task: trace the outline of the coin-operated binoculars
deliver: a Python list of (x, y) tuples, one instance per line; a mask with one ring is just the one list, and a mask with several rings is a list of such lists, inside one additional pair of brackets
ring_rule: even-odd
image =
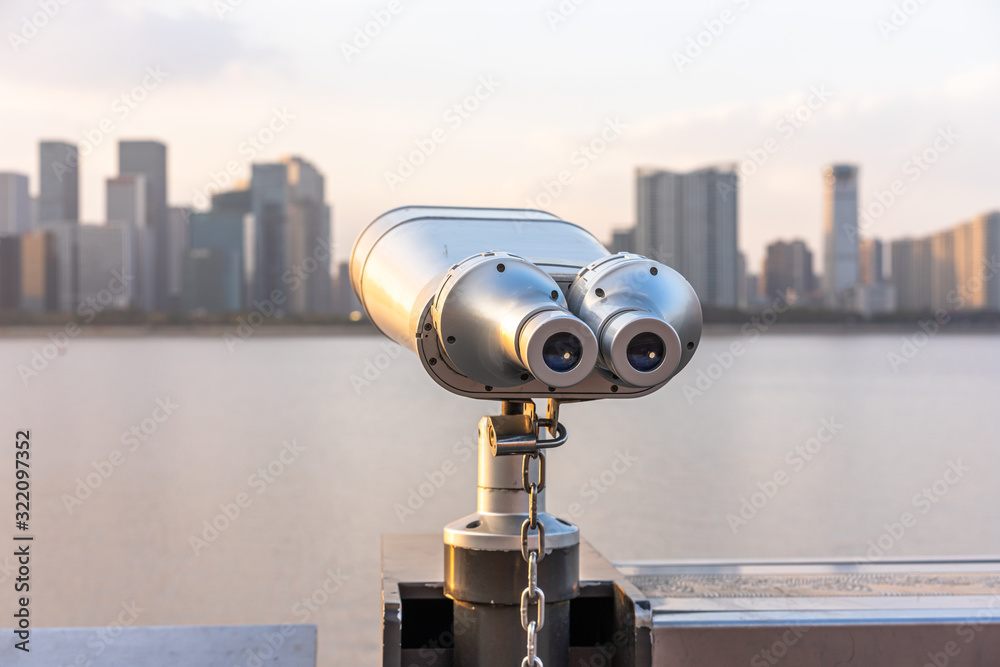
[[(502, 413), (479, 421), (478, 511), (445, 526), (444, 592), (453, 602), (455, 633), (453, 664), (459, 666), (526, 665), (569, 665), (569, 603), (579, 592), (579, 529), (545, 512), (545, 449), (565, 444), (568, 433), (559, 420), (559, 403), (645, 396), (662, 387), (691, 360), (701, 338), (702, 312), (694, 290), (680, 274), (661, 263), (630, 253), (611, 254), (587, 231), (550, 214), (532, 210), (430, 207), (405, 207), (383, 214), (365, 229), (354, 244), (350, 269), (352, 285), (372, 323), (383, 333), (417, 355), (427, 373), (444, 388), (461, 396), (502, 401)], [(548, 399), (545, 415), (536, 413), (535, 399)]]

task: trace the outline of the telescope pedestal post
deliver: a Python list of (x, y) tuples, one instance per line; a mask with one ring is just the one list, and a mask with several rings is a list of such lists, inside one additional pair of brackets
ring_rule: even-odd
[[(524, 491), (522, 477), (522, 456), (508, 455), (494, 456), (491, 447), (489, 418), (483, 418), (479, 427), (477, 512), (452, 523), (444, 528), (444, 592), (454, 603), (454, 666), (507, 667), (519, 664), (526, 654), (526, 633), (520, 618), (521, 596), (528, 582), (528, 564), (522, 554), (521, 527), (529, 512), (529, 495)], [(579, 528), (544, 512), (544, 488), (538, 495), (538, 519), (545, 531), (545, 555), (538, 563), (538, 587), (545, 594), (544, 625), (538, 633), (538, 656), (546, 667), (569, 667), (570, 601), (579, 594)], [(526, 403), (504, 402), (504, 415), (521, 415)], [(538, 479), (538, 458), (530, 462), (529, 478)], [(536, 606), (529, 606), (529, 621), (536, 619)], [(529, 548), (537, 548), (538, 539), (529, 537)]]

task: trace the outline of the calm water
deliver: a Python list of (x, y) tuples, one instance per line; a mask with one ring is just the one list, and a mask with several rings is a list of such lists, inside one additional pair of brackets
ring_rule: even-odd
[[(432, 382), (409, 353), (393, 360), (368, 384), (358, 384), (368, 361), (386, 366), (380, 338), (253, 338), (230, 353), (221, 338), (78, 339), (25, 387), (16, 370), (44, 340), (0, 340), (0, 371), (5, 375), (0, 423), (10, 441), (16, 429), (31, 428), (33, 452), (34, 611), (37, 626), (107, 625), (133, 598), (141, 609), (138, 625), (307, 623), (319, 624), (321, 665), (373, 662), (379, 651), (379, 533), (432, 530), (475, 509), (475, 464), (468, 442), (481, 415), (497, 406), (451, 396)], [(548, 510), (565, 515), (573, 505), (584, 536), (611, 558), (860, 557), (906, 511), (918, 520), (888, 551), (888, 556), (997, 554), (1000, 550), (1000, 438), (1000, 337), (940, 334), (894, 372), (886, 355), (900, 352), (900, 335), (794, 336), (770, 333), (758, 338), (706, 337), (695, 360), (671, 386), (648, 398), (563, 407), (571, 442), (549, 457)], [(193, 545), (190, 540), (242, 493), (246, 507), (217, 538)], [(399, 511), (428, 475), (443, 483), (412, 516)], [(321, 588), (332, 570), (341, 585), (326, 604), (309, 611), (300, 601)], [(736, 522), (743, 499), (761, 505), (745, 525)], [(0, 489), (13, 487), (10, 456), (0, 466)], [(90, 475), (97, 488), (79, 503), (76, 488)], [(7, 618), (14, 600), (5, 582), (0, 607)], [(730, 364), (723, 354), (737, 341), (745, 351)], [(610, 469), (616, 459), (631, 463), (619, 476)], [(436, 473), (450, 460), (458, 472), (448, 476)]]

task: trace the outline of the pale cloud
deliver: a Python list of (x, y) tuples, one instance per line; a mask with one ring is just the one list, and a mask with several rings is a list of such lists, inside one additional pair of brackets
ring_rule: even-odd
[(55, 0), (52, 4), (60, 9), (23, 42), (11, 39), (10, 34), (21, 36), (25, 31), (24, 22), (40, 12), (38, 2), (17, 2), (6, 6), (0, 20), (5, 37), (3, 47), (7, 51), (0, 60), (0, 80), (44, 85), (87, 92), (94, 88), (118, 85), (128, 81), (145, 66), (158, 65), (169, 71), (174, 81), (185, 80), (207, 82), (241, 68), (280, 70), (283, 77), (291, 74), (282, 53), (272, 46), (259, 46), (245, 38), (239, 22), (221, 20), (214, 14), (191, 7), (155, 9), (148, 3), (125, 2), (121, 0), (78, 0), (61, 5)]
[(988, 100), (995, 102), (1000, 100), (1000, 62), (996, 62), (961, 73), (949, 79), (941, 91), (957, 102), (970, 103), (976, 103)]

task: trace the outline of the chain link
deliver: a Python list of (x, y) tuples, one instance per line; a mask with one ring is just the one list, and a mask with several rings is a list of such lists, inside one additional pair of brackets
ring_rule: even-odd
[[(529, 494), (529, 513), (521, 527), (521, 542), (522, 554), (528, 564), (528, 585), (522, 592), (520, 604), (520, 613), (521, 623), (527, 634), (527, 656), (522, 660), (521, 667), (544, 667), (541, 659), (537, 657), (537, 633), (543, 628), (545, 619), (545, 594), (538, 586), (538, 564), (544, 557), (544, 527), (538, 520), (538, 494), (545, 486), (545, 455), (537, 450), (522, 457), (522, 484), (524, 491)], [(538, 482), (530, 482), (530, 461), (537, 458), (539, 462)], [(536, 531), (538, 539), (538, 549), (528, 549), (529, 531)], [(536, 620), (528, 621), (528, 608), (531, 603), (537, 604)]]
[(531, 621), (527, 631), (527, 656), (522, 659), (521, 667), (544, 667), (541, 659), (536, 656), (537, 647), (536, 645), (537, 639), (537, 631), (535, 621)]
[[(522, 628), (529, 630), (528, 611), (528, 607), (532, 602), (537, 603), (536, 629), (540, 630), (544, 625), (545, 616), (544, 612), (545, 596), (542, 590), (532, 583), (532, 572), (537, 562), (534, 552), (531, 552), (532, 559), (529, 563), (529, 586), (522, 591), (520, 611)], [(534, 574), (535, 581), (537, 581), (537, 574)]]
[(539, 459), (539, 478), (537, 484), (537, 492), (544, 490), (546, 473), (545, 466), (545, 456), (541, 451), (537, 450), (533, 452), (522, 456), (522, 485), (525, 492), (530, 492), (529, 488), (530, 474), (530, 460)]

